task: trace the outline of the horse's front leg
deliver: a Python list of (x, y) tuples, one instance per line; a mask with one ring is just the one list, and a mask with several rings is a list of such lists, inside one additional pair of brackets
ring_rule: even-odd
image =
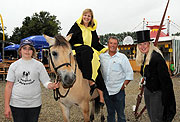
[(85, 122), (90, 122), (89, 109), (89, 100), (84, 100), (80, 105), (83, 115), (84, 119)]
[(69, 113), (70, 111), (70, 107), (65, 106), (64, 104), (60, 103), (61, 108), (63, 115), (64, 122), (70, 122), (69, 115), (70, 117)]
[(103, 110), (104, 104), (102, 104), (100, 105), (101, 117), (101, 122), (104, 122), (105, 121), (104, 112), (104, 108)]
[(89, 105), (91, 105), (90, 110), (91, 114), (90, 112), (90, 122), (93, 122), (94, 118), (95, 110), (95, 100), (93, 100), (89, 103), (92, 103)]

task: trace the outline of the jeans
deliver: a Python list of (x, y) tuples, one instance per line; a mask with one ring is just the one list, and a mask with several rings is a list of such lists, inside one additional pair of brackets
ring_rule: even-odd
[(125, 104), (125, 92), (124, 90), (120, 90), (119, 93), (118, 93), (114, 95), (109, 95), (107, 89), (105, 89), (103, 93), (105, 102), (106, 104), (108, 114), (107, 119), (108, 122), (114, 122), (116, 121), (115, 116), (115, 112), (117, 112), (117, 118), (118, 122), (126, 122), (125, 113), (124, 114)]
[(10, 107), (11, 109), (14, 122), (38, 122), (38, 118), (40, 113), (41, 107), (41, 106), (33, 108), (19, 108), (11, 106)]

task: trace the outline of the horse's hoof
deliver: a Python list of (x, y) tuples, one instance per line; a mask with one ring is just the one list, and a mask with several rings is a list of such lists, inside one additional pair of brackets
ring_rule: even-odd
[(105, 118), (104, 116), (101, 116), (101, 122), (104, 122)]
[(94, 118), (94, 115), (90, 115), (90, 122), (93, 122)]

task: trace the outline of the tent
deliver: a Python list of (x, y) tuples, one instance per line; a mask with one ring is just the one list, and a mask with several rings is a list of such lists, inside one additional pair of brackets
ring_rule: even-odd
[(19, 49), (19, 45), (18, 44), (14, 44), (12, 45), (6, 46), (4, 49), (4, 51), (13, 50), (17, 51)]
[(44, 39), (44, 36), (40, 35), (37, 35), (33, 36), (27, 37), (21, 40), (21, 41), (26, 40), (31, 40), (33, 43), (35, 48), (38, 49), (48, 48), (49, 46), (48, 42), (47, 44), (45, 37)]
[(4, 48), (5, 54), (5, 58), (8, 59), (14, 58), (18, 58), (17, 50), (19, 49), (20, 45), (18, 44), (15, 44), (7, 46)]
[(172, 40), (173, 55), (174, 67), (175, 68), (174, 75), (180, 75), (180, 36), (174, 36)]

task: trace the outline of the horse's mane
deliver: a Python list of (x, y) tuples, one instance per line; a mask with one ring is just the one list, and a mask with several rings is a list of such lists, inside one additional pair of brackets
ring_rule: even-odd
[(55, 46), (60, 46), (69, 47), (68, 43), (65, 38), (61, 35), (56, 35), (55, 38), (56, 39), (54, 47)]

